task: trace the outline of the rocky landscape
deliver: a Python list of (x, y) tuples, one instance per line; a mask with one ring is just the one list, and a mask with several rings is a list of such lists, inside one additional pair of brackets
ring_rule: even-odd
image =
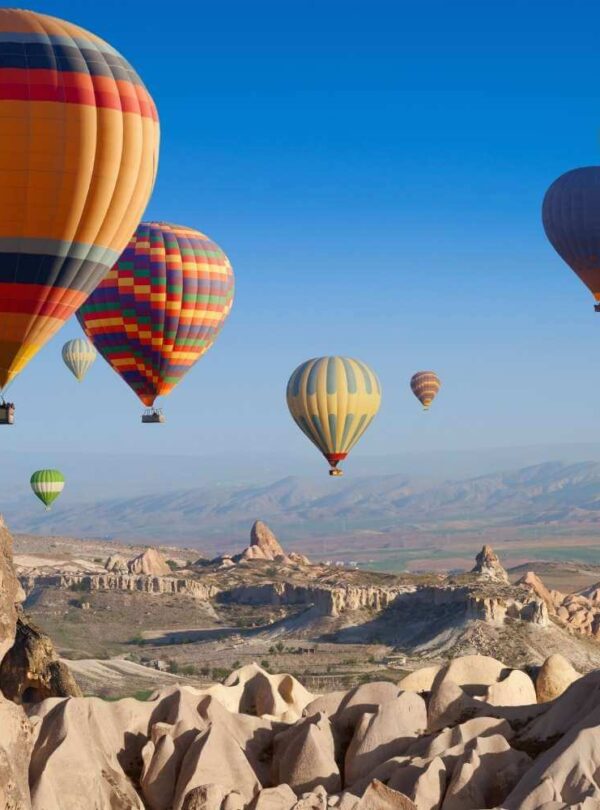
[[(369, 680), (398, 679), (402, 673), (427, 665), (441, 665), (450, 657), (472, 654), (494, 655), (515, 668), (539, 666), (550, 653), (563, 654), (583, 673), (600, 666), (600, 645), (591, 637), (561, 619), (544, 594), (536, 591), (521, 570), (509, 577), (490, 547), (483, 547), (472, 571), (460, 574), (383, 574), (346, 566), (311, 562), (308, 558), (285, 550), (269, 528), (259, 520), (252, 527), (249, 545), (239, 553), (199, 559), (193, 550), (174, 547), (130, 547), (110, 542), (16, 536), (16, 568), (25, 598), (23, 609), (29, 620), (53, 639), (59, 658), (74, 673), (83, 693), (113, 699), (134, 695), (145, 698), (156, 688), (169, 687), (178, 682), (202, 690), (226, 677), (232, 670), (258, 662), (266, 672), (289, 672), (314, 692), (347, 690)], [(587, 589), (600, 578), (600, 570), (567, 574)], [(543, 568), (552, 583), (566, 584), (556, 570)]]
[[(553, 810), (600, 807), (598, 731), (599, 672), (581, 675), (559, 654), (524, 672), (487, 655), (466, 655), (415, 670), (394, 681), (372, 681), (345, 691), (314, 694), (290, 674), (272, 674), (253, 663), (234, 670), (224, 681), (201, 688), (178, 684), (157, 690), (147, 701), (126, 698), (112, 703), (82, 695), (64, 663), (59, 668), (51, 642), (19, 615), (21, 592), (12, 566), (10, 533), (0, 527), (0, 612), (2, 653), (0, 711), (0, 806), (14, 810), (145, 810), (328, 810), (460, 809)], [(472, 575), (500, 587), (508, 587), (505, 573), (491, 549), (483, 549)], [(530, 588), (531, 604), (535, 606), (533, 624), (551, 621), (547, 600)], [(489, 619), (506, 622), (506, 614)]]
[[(171, 550), (121, 548), (101, 559), (97, 546), (77, 546), (76, 554), (57, 542), (53, 555), (29, 550), (12, 561), (12, 538), (5, 525), (0, 525), (0, 724), (0, 806), (17, 810), (141, 809), (160, 810), (391, 810), (395, 808), (541, 810), (600, 807), (598, 732), (600, 684), (600, 647), (597, 643), (598, 587), (567, 594), (546, 587), (537, 573), (525, 571), (513, 585), (492, 548), (484, 545), (471, 572), (449, 576), (382, 575), (312, 563), (307, 558), (285, 552), (269, 528), (257, 521), (248, 548), (236, 555), (191, 561)], [(160, 656), (160, 646), (217, 661), (227, 648), (238, 659), (222, 678), (196, 678), (152, 668), (162, 659), (142, 665), (123, 653), (102, 661), (61, 659), (46, 631), (55, 605), (57, 627), (69, 634), (79, 627), (83, 646), (103, 626), (133, 624), (137, 605), (141, 626), (151, 627), (154, 617), (194, 613), (196, 629), (148, 630), (148, 654)], [(332, 660), (339, 669), (351, 649), (357, 650), (352, 687), (334, 690), (306, 685), (310, 678), (274, 673), (276, 663)], [(107, 679), (112, 669), (145, 675), (157, 688), (142, 701), (129, 696), (113, 702), (88, 695), (90, 669)], [(304, 647), (271, 646), (269, 668), (256, 662), (276, 637)], [(226, 617), (254, 616), (254, 627), (222, 626)]]

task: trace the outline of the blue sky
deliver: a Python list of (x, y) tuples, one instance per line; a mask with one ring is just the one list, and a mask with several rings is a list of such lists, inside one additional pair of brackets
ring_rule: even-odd
[[(81, 387), (62, 366), (60, 346), (80, 329), (70, 322), (27, 368), (9, 392), (18, 405), (18, 426), (1, 434), (5, 452), (38, 452), (40, 464), (59, 463), (63, 450), (155, 454), (180, 453), (248, 459), (265, 451), (312, 459), (320, 475), (325, 464), (290, 419), (283, 399), (287, 377), (300, 361), (319, 354), (355, 354), (375, 368), (383, 384), (383, 408), (346, 467), (359, 471), (361, 455), (593, 440), (598, 439), (600, 316), (594, 314), (592, 297), (547, 244), (540, 222), (541, 199), (550, 181), (569, 168), (600, 162), (600, 7), (592, 1), (385, 2), (378, 0), (167, 2), (49, 0), (32, 8), (74, 21), (108, 40), (136, 67), (156, 100), (161, 118), (162, 142), (158, 180), (146, 216), (194, 226), (210, 235), (228, 254), (236, 271), (237, 293), (232, 314), (217, 343), (163, 404), (169, 420), (166, 426), (141, 426), (137, 398), (103, 361), (98, 361)], [(445, 384), (430, 414), (423, 415), (408, 388), (410, 374), (421, 368), (435, 368)]]

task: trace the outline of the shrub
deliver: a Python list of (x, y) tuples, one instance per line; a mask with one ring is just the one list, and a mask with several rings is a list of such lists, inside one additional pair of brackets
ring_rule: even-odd
[(212, 671), (212, 676), (213, 680), (222, 681), (230, 674), (229, 670), (225, 668), (215, 667)]

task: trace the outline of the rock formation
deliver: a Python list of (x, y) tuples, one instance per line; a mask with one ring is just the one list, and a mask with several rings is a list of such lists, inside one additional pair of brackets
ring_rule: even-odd
[(498, 557), (490, 545), (484, 545), (476, 557), (476, 563), (471, 572), (484, 577), (502, 582), (508, 583), (509, 579), (507, 573), (501, 564)]
[(547, 606), (550, 613), (555, 615), (557, 605), (561, 604), (565, 598), (564, 594), (557, 591), (551, 591), (546, 587), (540, 577), (536, 575), (533, 571), (528, 571), (525, 575), (518, 580), (517, 584), (529, 588), (544, 601)]
[[(0, 807), (12, 810), (30, 810), (31, 806), (28, 782), (28, 765), (33, 745), (33, 729), (22, 709), (0, 694)], [(12, 537), (0, 515), (0, 663), (14, 642), (17, 618), (17, 603), (21, 598), (22, 592), (12, 565)]]
[(135, 574), (141, 574), (147, 576), (167, 576), (171, 574), (171, 570), (161, 552), (154, 548), (147, 548), (144, 552), (130, 560), (127, 564), (130, 573)]
[(0, 660), (12, 645), (14, 639), (17, 616), (17, 605), (23, 598), (22, 591), (14, 571), (12, 563), (13, 553), (13, 540), (1, 514), (0, 517)]
[(569, 686), (581, 677), (581, 676), (567, 660), (560, 654), (551, 654), (546, 660), (537, 674), (535, 686), (536, 690), (537, 702), (542, 703), (554, 700), (565, 692)]
[(379, 611), (389, 607), (400, 593), (406, 590), (398, 587), (349, 585), (296, 585), (286, 582), (275, 582), (264, 585), (253, 585), (237, 587), (220, 593), (219, 600), (244, 604), (266, 604), (275, 606), (288, 605), (302, 605), (314, 608), (319, 615), (336, 617), (347, 611), (358, 610), (366, 608)]
[[(314, 697), (289, 675), (271, 675), (254, 664), (235, 671), (225, 684), (202, 690), (176, 686), (156, 692), (148, 702), (127, 699), (111, 703), (92, 698), (48, 699), (26, 707), (36, 730), (32, 753), (15, 764), (25, 774), (28, 767), (32, 810), (80, 810), (83, 795), (87, 806), (125, 810), (324, 810), (331, 807), (351, 810), (481, 810), (501, 807), (507, 810), (562, 810), (600, 806), (600, 786), (595, 777), (600, 767), (597, 737), (600, 727), (600, 671), (582, 677), (551, 702), (536, 703), (533, 682), (525, 674), (489, 657), (474, 655), (457, 658), (435, 672), (414, 681), (431, 686), (424, 697), (388, 682), (369, 683), (344, 693)], [(22, 804), (7, 805), (29, 810), (27, 792)], [(0, 702), (0, 723), (6, 706)]]
[(600, 589), (595, 585), (578, 593), (564, 594), (555, 590), (549, 590), (544, 584), (540, 577), (530, 571), (519, 580), (518, 585), (529, 588), (537, 596), (544, 601), (549, 613), (561, 624), (578, 634), (588, 636), (600, 640)]
[(114, 573), (126, 573), (129, 571), (127, 562), (124, 557), (118, 554), (111, 554), (104, 563), (104, 568), (108, 571)]
[[(263, 521), (256, 520), (251, 529), (250, 545), (241, 553), (230, 558), (234, 563), (255, 560), (278, 561), (288, 565), (292, 564), (299, 565), (311, 565), (310, 560), (303, 555), (295, 552), (286, 553), (272, 531)], [(219, 558), (222, 562), (226, 558)]]
[(82, 693), (67, 666), (59, 660), (50, 638), (37, 627), (20, 617), (17, 622), (14, 644), (4, 657), (0, 665), (0, 688), (5, 696), (16, 703), (38, 701), (50, 697), (64, 697), (71, 696), (80, 697)]
[(30, 573), (19, 578), (22, 586), (28, 595), (35, 587), (47, 587), (65, 589), (80, 589), (86, 591), (137, 591), (152, 594), (182, 594), (205, 602), (220, 592), (217, 587), (193, 579), (170, 576), (155, 576), (111, 573), (107, 571), (105, 574), (68, 573), (38, 576)]
[(250, 548), (259, 549), (266, 559), (275, 560), (279, 557), (285, 557), (283, 549), (272, 531), (263, 521), (256, 520), (251, 528), (250, 541)]
[(477, 620), (496, 625), (503, 625), (507, 619), (515, 619), (541, 626), (548, 625), (549, 619), (545, 603), (528, 589), (509, 586), (483, 590), (477, 586), (448, 584), (414, 586), (385, 585), (317, 584), (297, 585), (290, 582), (272, 582), (267, 584), (233, 587), (218, 594), (217, 601), (250, 605), (301, 606), (311, 607), (321, 616), (337, 617), (350, 611), (367, 610), (378, 612), (388, 609), (397, 613), (398, 621), (411, 624), (415, 610), (423, 618), (429, 616), (436, 622), (444, 612), (453, 614), (457, 622)]
[(28, 782), (28, 768), (33, 746), (34, 730), (21, 707), (0, 695), (0, 807), (9, 810), (31, 810), (30, 792)]

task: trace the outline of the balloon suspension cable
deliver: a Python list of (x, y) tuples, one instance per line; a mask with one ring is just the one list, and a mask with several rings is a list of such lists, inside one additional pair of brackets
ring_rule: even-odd
[[(5, 386), (0, 389), (0, 404), (4, 406), (8, 403), (7, 402), (5, 396), (13, 383), (15, 378), (9, 380)], [(6, 369), (1, 369), (4, 370)]]

